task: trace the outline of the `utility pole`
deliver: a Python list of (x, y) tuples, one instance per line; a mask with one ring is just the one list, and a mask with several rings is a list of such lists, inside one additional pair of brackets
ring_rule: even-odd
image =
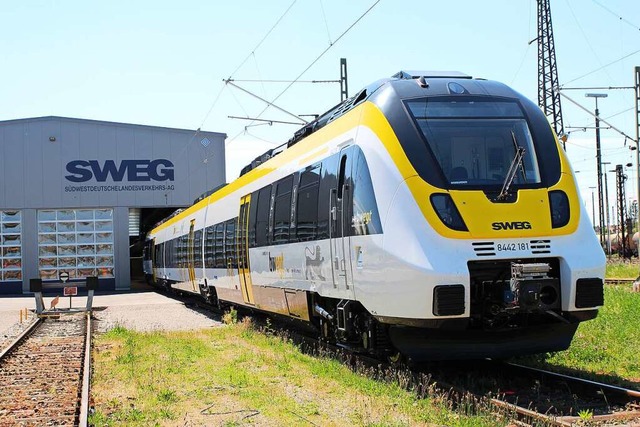
[[(604, 209), (606, 213), (606, 247), (605, 245), (607, 255), (611, 255), (611, 244), (610, 227), (609, 204), (608, 187), (607, 178), (608, 172), (606, 169), (604, 172), (604, 190), (605, 194), (604, 199)], [(602, 165), (607, 165), (611, 164), (611, 162), (602, 162)]]
[(595, 186), (591, 186), (593, 187), (588, 187), (591, 189), (592, 207), (592, 222), (594, 230), (595, 232), (596, 228), (596, 224), (595, 207), (594, 195), (594, 191), (597, 187)]
[[(635, 66), (635, 85), (634, 90), (635, 94), (636, 126), (636, 175), (637, 182), (636, 189), (637, 202), (639, 210), (637, 221), (637, 230), (640, 236), (640, 66)], [(640, 256), (640, 250), (639, 252), (639, 258)]]
[(555, 47), (551, 17), (550, 4), (550, 0), (537, 0), (538, 24), (538, 104), (546, 116), (550, 119), (553, 128), (562, 143), (564, 149), (566, 150), (565, 142), (566, 138), (563, 125), (555, 51)]
[(601, 151), (599, 110), (598, 107), (598, 98), (604, 98), (608, 96), (607, 94), (595, 93), (588, 93), (584, 96), (595, 98), (595, 111), (596, 149), (597, 171), (597, 177), (599, 217), (600, 237), (600, 241), (603, 248), (605, 248), (604, 235), (604, 214), (602, 172), (602, 162)]
[(620, 245), (622, 258), (626, 258), (628, 254), (627, 230), (628, 228), (626, 222), (626, 206), (625, 185), (626, 177), (623, 172), (623, 165), (616, 165), (616, 172), (617, 192), (620, 235), (621, 240)]

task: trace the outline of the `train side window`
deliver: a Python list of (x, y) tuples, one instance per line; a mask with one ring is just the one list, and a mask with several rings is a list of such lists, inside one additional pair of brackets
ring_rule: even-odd
[(179, 237), (172, 240), (172, 260), (173, 268), (180, 268), (181, 266), (181, 256), (180, 239)]
[(172, 239), (170, 242), (170, 248), (169, 246), (170, 252), (170, 260), (169, 264), (170, 268), (175, 268), (177, 267), (176, 258), (176, 249), (177, 251), (176, 239)]
[(194, 268), (203, 268), (203, 260), (202, 241), (203, 229), (198, 230), (194, 231)]
[(343, 196), (343, 190), (346, 172), (347, 154), (343, 155), (340, 162), (340, 166), (338, 182), (337, 193), (337, 200), (341, 200)]
[(173, 268), (179, 268), (180, 266), (180, 261), (178, 256), (179, 252), (179, 247), (180, 239), (178, 238), (174, 238), (176, 239), (172, 239), (171, 243), (172, 243), (171, 249), (172, 257), (171, 263)]
[(174, 268), (176, 267), (174, 261), (175, 257), (174, 252), (175, 244), (175, 240), (173, 239), (167, 242), (167, 252), (166, 250), (167, 258), (167, 267), (170, 268)]
[(164, 267), (164, 264), (162, 256), (164, 247), (164, 243), (155, 246), (155, 263), (156, 263), (155, 267), (161, 268)]
[(276, 185), (276, 192), (274, 204), (274, 215), (273, 242), (275, 244), (286, 243), (289, 241), (289, 235), (291, 218), (291, 201), (293, 181), (293, 174), (279, 181)]
[(226, 267), (229, 268), (237, 268), (237, 256), (236, 243), (235, 224), (236, 220), (232, 219), (225, 222), (225, 245)]
[(268, 244), (269, 218), (271, 198), (271, 184), (259, 190), (259, 193), (257, 201), (256, 224), (256, 246), (265, 246)]
[(224, 223), (220, 223), (215, 225), (215, 261), (215, 268), (226, 268), (225, 252), (224, 239)]
[(258, 201), (259, 197), (259, 191), (254, 191), (251, 195), (249, 212), (248, 225), (248, 247), (252, 248), (256, 246), (256, 229), (257, 221), (256, 217)]
[(183, 247), (183, 267), (186, 268), (188, 267), (189, 259), (190, 244), (189, 239), (189, 235), (184, 235), (183, 237), (182, 235)]
[(175, 250), (176, 256), (175, 258), (176, 262), (176, 267), (178, 268), (182, 268), (183, 266), (183, 251), (182, 247), (183, 245), (182, 240), (182, 236), (176, 238), (176, 252)]
[(179, 268), (181, 267), (179, 253), (180, 255), (180, 238), (174, 238), (176, 239), (172, 239), (172, 267), (175, 268)]
[(372, 182), (367, 162), (363, 152), (359, 148), (356, 152), (353, 178), (352, 182), (353, 186), (352, 194), (353, 200), (353, 210), (351, 222), (351, 235), (363, 235), (378, 234), (382, 233), (382, 229)]
[(296, 213), (297, 217), (296, 224), (296, 236), (298, 241), (305, 241), (315, 239), (317, 233), (318, 223), (318, 195), (320, 180), (321, 165), (319, 164), (311, 167), (301, 173), (299, 187), (296, 204)]
[(214, 268), (215, 262), (214, 242), (215, 226), (210, 226), (205, 228), (205, 268)]
[(318, 214), (317, 237), (319, 240), (329, 238), (329, 223), (330, 203), (331, 191), (337, 187), (337, 178), (336, 173), (338, 161), (338, 153), (327, 158), (322, 161), (321, 174), (318, 196)]

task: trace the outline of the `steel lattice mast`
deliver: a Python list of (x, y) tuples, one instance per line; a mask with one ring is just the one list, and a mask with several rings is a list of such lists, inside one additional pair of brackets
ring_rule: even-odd
[(564, 148), (566, 149), (565, 145), (564, 130), (562, 117), (555, 49), (550, 7), (550, 0), (537, 0), (538, 24), (538, 104), (548, 118), (552, 122), (552, 126), (558, 136), (561, 140)]

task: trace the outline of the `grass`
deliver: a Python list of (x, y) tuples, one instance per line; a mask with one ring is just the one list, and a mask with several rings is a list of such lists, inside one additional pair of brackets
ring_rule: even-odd
[(450, 400), (430, 386), (426, 378), (415, 385), (407, 375), (398, 372), (367, 375), (353, 371), (338, 360), (326, 357), (306, 355), (286, 339), (254, 330), (250, 323), (242, 322), (204, 331), (138, 333), (118, 327), (96, 338), (92, 389), (96, 411), (89, 420), (95, 426), (144, 425), (267, 425), (272, 426), (306, 425), (339, 426), (346, 425), (380, 427), (428, 425), (467, 426), (494, 426), (502, 423), (471, 400), (462, 402), (454, 408)]
[(637, 260), (630, 262), (626, 261), (624, 262), (620, 261), (616, 258), (611, 258), (613, 259), (608, 260), (606, 267), (606, 272), (605, 274), (607, 278), (634, 278), (638, 277), (640, 269)]

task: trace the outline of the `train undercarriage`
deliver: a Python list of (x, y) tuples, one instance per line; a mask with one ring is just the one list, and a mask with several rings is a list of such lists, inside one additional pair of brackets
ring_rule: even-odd
[(568, 348), (580, 322), (594, 318), (597, 314), (597, 309), (567, 313), (561, 310), (561, 293), (559, 273), (559, 261), (555, 259), (513, 260), (470, 262), (470, 317), (454, 318), (414, 322), (400, 319), (376, 318), (356, 301), (322, 299), (316, 296), (312, 304), (322, 338), (355, 351), (363, 352), (379, 357), (393, 358), (399, 353), (416, 361), (429, 360), (486, 358), (503, 358), (520, 355), (564, 350)]
[[(396, 361), (400, 355), (415, 361), (486, 358), (503, 358), (519, 355), (564, 350), (568, 347), (580, 322), (596, 317), (597, 309), (567, 313), (561, 310), (561, 294), (558, 259), (540, 259), (531, 260), (469, 261), (470, 280), (469, 317), (436, 319), (417, 321), (372, 316), (359, 301), (328, 298), (312, 293), (307, 294), (311, 323), (316, 329), (320, 339), (331, 344), (381, 359)], [(202, 284), (199, 293), (207, 303), (222, 308), (235, 304), (219, 300), (215, 288)], [(170, 285), (161, 281), (159, 285), (171, 289)], [(463, 297), (460, 304), (466, 304)]]

